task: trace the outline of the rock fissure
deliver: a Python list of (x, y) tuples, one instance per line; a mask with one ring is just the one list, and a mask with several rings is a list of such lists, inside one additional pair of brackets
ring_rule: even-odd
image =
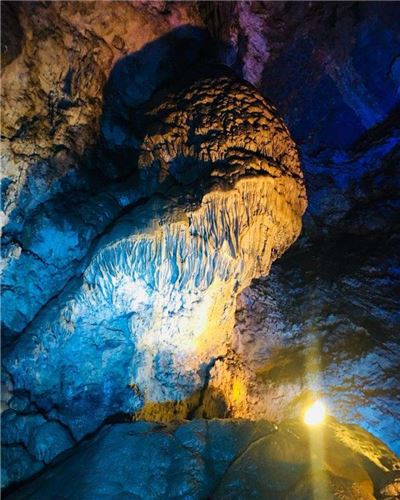
[(224, 480), (229, 474), (230, 469), (236, 465), (241, 459), (244, 456), (250, 451), (252, 447), (263, 441), (269, 437), (269, 435), (265, 435), (258, 438), (252, 441), (248, 444), (244, 450), (241, 450), (239, 454), (226, 466), (225, 470), (218, 483), (214, 487), (210, 495), (210, 498), (213, 498), (220, 488)]
[(209, 386), (211, 375), (211, 371), (214, 367), (216, 363), (225, 359), (225, 356), (219, 356), (215, 358), (212, 358), (210, 362), (205, 366), (204, 372), (203, 379), (204, 377), (204, 382), (200, 390), (198, 401), (197, 405), (192, 409), (190, 411), (188, 415), (188, 419), (190, 420), (196, 417), (198, 410), (200, 410), (203, 404), (205, 396)]

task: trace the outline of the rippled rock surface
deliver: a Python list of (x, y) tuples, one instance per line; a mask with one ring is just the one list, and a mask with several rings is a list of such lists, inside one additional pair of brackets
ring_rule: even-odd
[[(303, 232), (295, 254), (280, 261), (266, 280), (257, 280), (239, 297), (236, 332), (237, 337), (227, 358), (217, 362), (211, 373), (210, 387), (224, 387), (235, 403), (229, 407), (238, 416), (263, 414), (269, 418), (279, 419), (292, 412), (308, 391), (321, 391), (330, 403), (330, 411), (345, 420), (358, 422), (398, 451), (400, 411), (398, 394), (400, 353), (398, 333), (400, 327), (398, 278), (400, 266), (398, 245), (399, 225), (399, 167), (400, 163), (399, 92), (400, 33), (397, 25), (398, 7), (393, 4), (355, 3), (328, 4), (239, 2), (206, 4), (202, 7), (208, 25), (215, 36), (232, 44), (221, 48), (223, 58), (239, 66), (244, 76), (270, 97), (282, 112), (300, 151), (309, 204), (303, 220)], [(377, 73), (388, 75), (384, 80), (376, 78)]]
[[(301, 217), (306, 205), (305, 192), (296, 149), (284, 125), (272, 107), (249, 85), (236, 79), (225, 69), (207, 68), (169, 91), (156, 95), (137, 119), (142, 125), (143, 142), (138, 157), (139, 175), (138, 186), (144, 185), (152, 195), (112, 222), (87, 256), (80, 276), (75, 278), (39, 313), (6, 354), (3, 363), (13, 383), (13, 394), (28, 397), (29, 412), (38, 411), (67, 428), (75, 441), (93, 431), (108, 417), (118, 413), (131, 414), (142, 409), (151, 415), (151, 405), (182, 401), (198, 393), (199, 402), (212, 365), (227, 352), (233, 328), (237, 294), (256, 277), (268, 273), (272, 262), (290, 246), (300, 233)], [(14, 420), (21, 420), (17, 409), (6, 412), (5, 433)], [(37, 460), (44, 460), (28, 443), (24, 444)], [(15, 445), (24, 433), (22, 429), (15, 437)]]

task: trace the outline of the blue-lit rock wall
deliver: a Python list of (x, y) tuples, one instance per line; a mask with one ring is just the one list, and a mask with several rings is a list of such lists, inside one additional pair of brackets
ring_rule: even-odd
[[(219, 3), (222, 31), (219, 35), (229, 45), (221, 50), (221, 57), (232, 64), (279, 108), (300, 150), (308, 188), (309, 208), (305, 223), (311, 232), (315, 225), (316, 236), (335, 233), (362, 233), (379, 232), (396, 224), (398, 207), (398, 189), (399, 97), (399, 48), (400, 38), (398, 26), (399, 10), (395, 3), (382, 5), (378, 2), (336, 4), (276, 3), (264, 4), (255, 2), (229, 7)], [(211, 27), (218, 17), (210, 15), (206, 16)]]
[[(2, 5), (2, 129), (4, 144), (2, 151), (2, 315), (4, 484), (28, 478), (109, 418), (124, 419), (139, 409), (143, 418), (162, 419), (209, 416), (282, 419), (295, 415), (310, 392), (324, 396), (330, 413), (345, 421), (358, 423), (398, 452), (400, 371), (398, 262), (400, 43), (397, 3), (186, 2), (182, 3), (27, 3)], [(299, 149), (310, 204), (303, 218), (303, 234), (289, 255), (274, 264), (272, 274), (239, 293), (255, 277), (268, 275), (271, 264), (297, 237), (305, 201), (296, 150), (279, 115), (283, 117)], [(243, 85), (216, 65), (221, 62), (256, 87)], [(211, 66), (211, 80), (196, 87)], [(199, 233), (202, 245), (190, 246)]]
[(50, 470), (10, 496), (13, 499), (29, 498), (33, 500), (58, 496), (62, 485), (62, 494), (67, 498), (113, 497), (118, 498), (213, 498), (217, 499), (238, 498), (322, 498), (328, 494), (339, 495), (347, 499), (366, 500), (376, 498), (374, 493), (379, 492), (383, 498), (390, 498), (397, 485), (388, 471), (398, 466), (397, 457), (366, 432), (358, 428), (350, 429), (332, 420), (326, 428), (326, 438), (330, 451), (315, 465), (312, 474), (308, 438), (305, 428), (291, 421), (278, 428), (267, 421), (225, 420), (201, 420), (163, 425), (148, 422), (122, 423), (104, 427), (94, 439), (83, 443)]
[[(366, 3), (292, 4), (255, 2), (249, 4), (219, 5), (204, 13), (209, 26), (224, 42), (219, 54), (269, 97), (282, 113), (299, 147), (306, 182), (309, 206), (303, 221), (302, 237), (287, 257), (277, 263), (270, 277), (249, 288), (239, 299), (236, 336), (233, 346), (247, 364), (252, 362), (270, 384), (268, 401), (273, 397), (275, 416), (290, 414), (298, 396), (308, 390), (320, 392), (330, 404), (330, 411), (342, 419), (359, 423), (399, 451), (399, 408), (396, 388), (400, 383), (399, 323), (400, 297), (398, 282), (399, 270), (400, 115), (399, 110), (400, 88), (399, 74), (400, 36), (398, 21), (400, 14), (398, 4)], [(306, 370), (312, 356), (314, 375), (298, 374)], [(262, 392), (256, 390), (254, 396), (258, 403), (262, 400)], [(260, 411), (271, 414), (267, 404)]]

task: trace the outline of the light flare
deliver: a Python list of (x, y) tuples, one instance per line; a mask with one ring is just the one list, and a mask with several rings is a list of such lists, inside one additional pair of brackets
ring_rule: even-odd
[(315, 401), (311, 406), (307, 408), (304, 414), (304, 422), (310, 426), (319, 425), (323, 423), (325, 419), (326, 415), (326, 409), (324, 404), (320, 401)]

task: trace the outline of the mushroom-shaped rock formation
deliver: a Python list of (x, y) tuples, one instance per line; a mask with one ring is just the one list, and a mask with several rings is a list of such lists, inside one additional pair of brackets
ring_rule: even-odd
[(271, 177), (289, 177), (299, 181), (296, 196), (300, 212), (305, 208), (304, 201), (305, 197), (301, 181), (302, 177), (297, 150), (282, 120), (278, 117), (274, 108), (250, 85), (234, 78), (227, 68), (220, 66), (206, 66), (191, 72), (187, 78), (175, 85), (174, 89), (158, 92), (147, 107), (136, 119), (141, 122), (145, 132), (139, 160), (139, 165), (143, 171), (158, 169), (162, 181), (169, 174), (180, 183), (187, 184), (206, 177), (219, 178), (226, 182), (229, 178), (233, 181), (240, 176), (258, 174)]
[(268, 274), (272, 262), (288, 248), (299, 235), (306, 199), (296, 148), (277, 112), (249, 85), (217, 69), (211, 78), (209, 72), (196, 74), (194, 79), (159, 95), (135, 118), (143, 133), (138, 163), (142, 180), (154, 194), (114, 222), (88, 256), (83, 273), (45, 307), (24, 332), (6, 356), (4, 363), (13, 381), (15, 394), (29, 394), (31, 403), (43, 413), (68, 427), (76, 440), (96, 429), (106, 417), (119, 413), (131, 413), (155, 404), (193, 400), (207, 383), (210, 367), (227, 352), (233, 327), (237, 294), (257, 276)]

